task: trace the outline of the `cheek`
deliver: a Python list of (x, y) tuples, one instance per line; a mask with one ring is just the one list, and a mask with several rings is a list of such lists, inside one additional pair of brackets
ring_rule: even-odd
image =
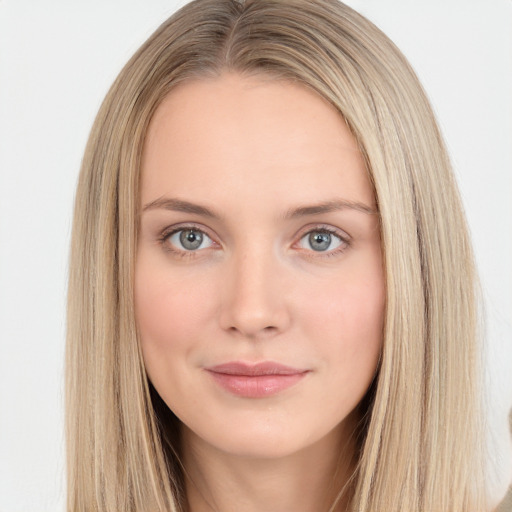
[(379, 291), (374, 287), (365, 288), (359, 286), (355, 289), (348, 287), (332, 312), (333, 319), (338, 318), (337, 325), (338, 336), (336, 340), (331, 340), (331, 356), (337, 373), (332, 377), (337, 389), (343, 390), (343, 398), (339, 401), (346, 404), (351, 411), (363, 398), (376, 374), (382, 347), (383, 335), (385, 293), (383, 289)]
[(317, 340), (318, 346), (323, 348), (332, 363), (332, 369), (339, 369), (339, 377), (351, 387), (357, 383), (361, 386), (368, 385), (373, 377), (378, 361), (382, 345), (385, 310), (385, 286), (379, 258), (371, 265), (364, 262), (350, 267), (349, 271), (343, 272), (340, 276), (325, 283), (323, 293), (310, 294), (308, 302), (303, 306), (303, 310), (311, 312), (303, 317), (309, 324), (306, 328)]
[(184, 276), (177, 278), (164, 269), (160, 270), (158, 264), (152, 264), (140, 258), (136, 268), (135, 291), (135, 304), (136, 320), (141, 342), (146, 368), (151, 377), (153, 367), (177, 363), (176, 355), (185, 355), (199, 341), (200, 335), (208, 320), (213, 315), (208, 306), (211, 302), (207, 300), (208, 291), (204, 287), (198, 286), (197, 282)]
[(384, 287), (379, 286), (374, 283), (361, 283), (356, 286), (347, 285), (334, 310), (343, 328), (345, 337), (352, 340), (358, 345), (354, 349), (362, 348), (366, 348), (370, 349), (376, 345), (380, 348), (383, 334), (384, 314), (385, 306), (385, 294)]

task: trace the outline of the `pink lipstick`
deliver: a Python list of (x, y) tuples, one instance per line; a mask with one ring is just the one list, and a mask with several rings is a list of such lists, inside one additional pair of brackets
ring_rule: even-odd
[(248, 398), (261, 398), (274, 395), (292, 386), (301, 380), (308, 372), (308, 370), (300, 369), (273, 362), (264, 362), (256, 364), (249, 364), (241, 362), (231, 362), (207, 368), (206, 369), (217, 383), (226, 390), (235, 395)]

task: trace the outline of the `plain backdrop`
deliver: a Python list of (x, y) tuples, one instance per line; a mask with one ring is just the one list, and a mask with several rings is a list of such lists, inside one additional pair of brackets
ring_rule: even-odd
[[(182, 2), (167, 0), (0, 0), (0, 512), (56, 512), (64, 510), (63, 361), (65, 321), (66, 272), (74, 190), (86, 139), (98, 107), (113, 79), (134, 51)], [(485, 296), (488, 327), (488, 388), (489, 428), (492, 450), (490, 487), (496, 496), (502, 494), (511, 477), (512, 452), (505, 419), (512, 402), (512, 0), (349, 0), (349, 4), (374, 21), (395, 41), (412, 63), (430, 96), (451, 154), (470, 223)]]

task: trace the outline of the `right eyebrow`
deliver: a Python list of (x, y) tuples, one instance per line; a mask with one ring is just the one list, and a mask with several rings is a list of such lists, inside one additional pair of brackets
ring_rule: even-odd
[(175, 198), (162, 197), (150, 202), (143, 206), (142, 211), (143, 212), (156, 209), (162, 209), (186, 213), (194, 214), (215, 219), (220, 219), (221, 217), (219, 214), (204, 206), (194, 203)]

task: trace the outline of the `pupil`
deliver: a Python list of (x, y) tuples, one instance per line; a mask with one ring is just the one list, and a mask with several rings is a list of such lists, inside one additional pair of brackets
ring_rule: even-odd
[(202, 242), (203, 238), (202, 234), (200, 232), (191, 230), (185, 230), (180, 235), (180, 241), (182, 245), (185, 249), (192, 250), (199, 248)]
[(317, 233), (319, 232), (310, 234), (309, 239), (310, 244), (313, 249), (317, 251), (323, 251), (327, 249), (330, 245), (331, 239), (331, 235), (327, 233)]

